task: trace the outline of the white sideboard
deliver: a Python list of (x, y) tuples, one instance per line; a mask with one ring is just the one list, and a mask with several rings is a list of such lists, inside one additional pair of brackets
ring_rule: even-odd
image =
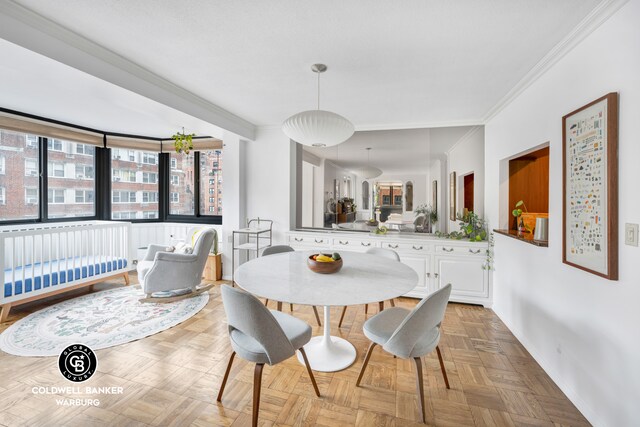
[(334, 231), (292, 231), (287, 233), (287, 243), (297, 250), (316, 250), (324, 252), (365, 251), (370, 248), (377, 247), (392, 249), (398, 253), (402, 262), (415, 270), (419, 277), (417, 287), (404, 296), (422, 298), (448, 283), (452, 283), (451, 301), (476, 304), (490, 307), (492, 294), (490, 270), (485, 269), (489, 247), (488, 242), (475, 242), (438, 238), (430, 235), (402, 233), (390, 234), (382, 236), (365, 233)]

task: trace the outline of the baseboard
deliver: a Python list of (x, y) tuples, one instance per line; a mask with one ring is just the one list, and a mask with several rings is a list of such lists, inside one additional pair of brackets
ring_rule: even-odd
[(547, 374), (590, 423), (595, 426), (601, 426), (606, 427), (606, 423), (600, 419), (596, 411), (582, 399), (574, 388), (563, 382), (558, 372), (550, 368), (551, 365), (539, 353), (529, 340), (519, 331), (514, 330), (504, 319), (505, 319), (494, 306), (493, 311), (501, 320), (531, 355)]

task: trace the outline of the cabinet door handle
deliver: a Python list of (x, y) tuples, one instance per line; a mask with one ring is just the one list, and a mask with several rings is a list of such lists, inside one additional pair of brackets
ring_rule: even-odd
[(340, 240), (339, 243), (342, 245), (347, 245), (350, 243), (347, 241), (344, 242)]
[(305, 239), (302, 238), (294, 237), (294, 240), (297, 242), (301, 242)]
[(415, 246), (414, 244), (413, 249), (416, 250), (422, 250), (423, 248), (423, 246)]
[(452, 252), (455, 250), (452, 248), (444, 248), (443, 246), (442, 250), (446, 252)]
[(426, 275), (429, 279), (430, 277), (430, 272), (427, 272)]
[(388, 244), (388, 247), (393, 249), (397, 249), (398, 247), (397, 243), (396, 245)]
[(315, 239), (313, 240), (317, 243), (323, 243), (323, 240), (322, 239), (318, 240), (319, 239)]
[(439, 277), (439, 273), (434, 273), (435, 278), (438, 278)]
[(371, 246), (371, 243), (370, 242), (368, 243), (361, 242), (361, 245), (367, 247)]
[(469, 249), (469, 252), (473, 254), (478, 254), (482, 251), (479, 249), (475, 250), (475, 251), (471, 249)]

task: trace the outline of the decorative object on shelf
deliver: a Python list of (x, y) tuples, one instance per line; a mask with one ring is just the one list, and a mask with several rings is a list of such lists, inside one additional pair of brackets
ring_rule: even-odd
[(534, 240), (540, 242), (548, 242), (548, 218), (544, 217), (537, 217), (536, 220), (535, 231), (534, 236)]
[(515, 207), (512, 212), (512, 214), (516, 220), (516, 230), (522, 233), (526, 232), (530, 232), (532, 230), (527, 230), (524, 223), (522, 218), (523, 212), (520, 206), (524, 207), (526, 213), (527, 211), (526, 205), (522, 199), (516, 203)]
[(342, 268), (343, 262), (341, 257), (338, 252), (331, 254), (315, 254), (311, 255), (307, 258), (307, 262), (308, 268), (314, 272), (322, 274), (332, 274), (338, 272)]
[(174, 141), (174, 146), (176, 153), (181, 154), (179, 153), (188, 154), (193, 148), (193, 137), (195, 137), (195, 134), (185, 134), (184, 127), (182, 129), (182, 133), (179, 132), (171, 136)]
[(318, 98), (317, 109), (300, 112), (288, 118), (282, 125), (283, 132), (291, 139), (306, 146), (324, 147), (336, 145), (345, 141), (351, 137), (355, 130), (354, 126), (349, 120), (342, 116), (332, 112), (320, 110), (320, 74), (325, 72), (328, 67), (324, 64), (312, 64), (311, 70), (318, 75)]
[(456, 210), (456, 172), (451, 172), (449, 178), (449, 218), (451, 221), (455, 221), (457, 217)]
[(458, 214), (458, 218), (460, 227), (460, 231), (453, 231), (449, 233), (443, 233), (439, 232), (433, 233), (438, 237), (454, 239), (458, 240), (467, 239), (471, 241), (483, 241), (487, 239), (487, 232), (486, 221), (470, 210), (463, 216)]
[(367, 165), (351, 170), (351, 172), (359, 176), (364, 179), (372, 179), (377, 177), (382, 174), (382, 170), (379, 169), (370, 165), (370, 154), (371, 146), (366, 148), (367, 152)]
[(388, 232), (388, 228), (386, 226), (379, 224), (378, 227), (373, 230), (372, 231), (373, 234), (380, 235), (384, 235)]
[(618, 113), (618, 94), (614, 92), (606, 95), (568, 114), (563, 117), (563, 262), (567, 264), (610, 280), (618, 280)]

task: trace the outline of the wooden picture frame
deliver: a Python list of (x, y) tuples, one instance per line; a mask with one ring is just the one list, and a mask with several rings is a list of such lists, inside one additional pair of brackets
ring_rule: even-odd
[(618, 93), (610, 93), (564, 116), (562, 129), (563, 133), (563, 263), (610, 280), (618, 280)]
[(451, 172), (449, 178), (449, 219), (452, 221), (456, 221), (457, 217), (456, 212), (456, 172)]
[(437, 180), (433, 180), (432, 185), (432, 208), (433, 210), (437, 215), (438, 211), (438, 182)]

